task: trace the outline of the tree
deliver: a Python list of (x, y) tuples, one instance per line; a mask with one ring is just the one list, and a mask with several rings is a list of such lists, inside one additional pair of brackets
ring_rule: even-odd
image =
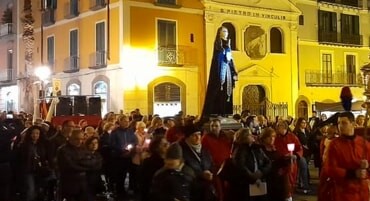
[(24, 102), (22, 106), (26, 112), (32, 112), (33, 108), (33, 100), (32, 91), (33, 77), (31, 73), (33, 72), (33, 60), (34, 36), (34, 22), (35, 22), (34, 18), (32, 14), (32, 7), (31, 0), (24, 0), (24, 5), (22, 21), (23, 27), (23, 33), (22, 38), (24, 43), (25, 51), (25, 66), (23, 79), (22, 80), (21, 79), (24, 92)]
[(13, 16), (12, 11), (12, 9), (8, 7), (4, 12), (2, 18), (2, 24), (12, 23), (12, 14)]

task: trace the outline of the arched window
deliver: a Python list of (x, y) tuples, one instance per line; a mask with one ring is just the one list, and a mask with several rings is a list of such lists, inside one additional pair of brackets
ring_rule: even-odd
[(80, 95), (81, 93), (81, 89), (80, 85), (77, 84), (77, 83), (74, 83), (70, 84), (67, 88), (67, 95)]
[(271, 53), (283, 53), (283, 40), (281, 31), (277, 28), (276, 29), (275, 27), (270, 30), (270, 49)]
[(178, 113), (181, 109), (181, 96), (180, 87), (177, 85), (173, 83), (167, 82), (156, 85), (154, 88), (154, 105), (153, 109), (154, 114), (157, 114), (161, 116), (173, 116)]
[(306, 119), (308, 119), (308, 106), (307, 102), (302, 100), (302, 102), (301, 100), (298, 104), (298, 117), (302, 117)]
[(231, 42), (231, 49), (233, 50), (237, 50), (236, 47), (236, 35), (235, 28), (232, 24), (227, 22), (228, 23), (223, 23), (222, 26), (226, 27), (228, 30), (230, 40), (231, 38), (230, 44)]
[(107, 100), (108, 96), (108, 84), (106, 82), (102, 81), (97, 81), (93, 86), (94, 91), (94, 95), (99, 95), (101, 99), (102, 106), (101, 110), (102, 114), (106, 114), (108, 110), (108, 104)]

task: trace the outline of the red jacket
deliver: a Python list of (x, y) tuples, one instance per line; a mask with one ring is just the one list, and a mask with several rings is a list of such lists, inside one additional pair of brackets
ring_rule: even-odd
[[(334, 185), (331, 185), (331, 191), (335, 192), (334, 195), (335, 196), (333, 200), (338, 201), (369, 201), (369, 193), (368, 180), (364, 180), (358, 179), (354, 176), (354, 171), (360, 168), (360, 164), (361, 160), (366, 159), (370, 162), (370, 153), (366, 153), (370, 150), (370, 143), (364, 140), (364, 138), (360, 136), (355, 136), (351, 139), (341, 136), (341, 137), (333, 139), (329, 147), (328, 152), (328, 156), (323, 166), (323, 170), (322, 174), (320, 178), (323, 181), (330, 177), (334, 181)], [(330, 198), (323, 198), (326, 200), (330, 200)], [(324, 195), (319, 195), (320, 198)]]
[(202, 138), (202, 146), (211, 154), (215, 168), (219, 168), (224, 161), (228, 158), (230, 157), (232, 141), (225, 135), (223, 131), (221, 131), (218, 137), (215, 135), (211, 133), (204, 134)]
[[(282, 135), (278, 134), (275, 140), (274, 144), (277, 151), (280, 155), (282, 157), (287, 155), (291, 153), (290, 152), (287, 147), (287, 145), (291, 143), (295, 144), (295, 148), (293, 152), (299, 159), (299, 157), (303, 157), (303, 149), (301, 144), (297, 136), (294, 134), (288, 131), (285, 135)], [(292, 165), (284, 169), (283, 172), (284, 173), (289, 175), (290, 193), (291, 197), (292, 196), (296, 184), (298, 167), (297, 166), (297, 162), (293, 161)]]

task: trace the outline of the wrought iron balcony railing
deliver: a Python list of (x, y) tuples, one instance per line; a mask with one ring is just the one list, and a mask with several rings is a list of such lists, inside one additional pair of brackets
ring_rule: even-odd
[(88, 68), (95, 69), (103, 68), (107, 67), (107, 52), (105, 51), (96, 51), (90, 55), (90, 67)]
[(15, 79), (15, 73), (14, 69), (6, 68), (8, 69), (4, 69), (0, 70), (0, 82), (9, 82)]
[(55, 10), (51, 8), (47, 8), (44, 12), (43, 10), (43, 26), (49, 26), (54, 24), (55, 22)]
[(354, 35), (346, 34), (335, 32), (331, 32), (321, 31), (319, 30), (318, 34), (318, 38), (320, 43), (340, 44), (342, 45), (357, 46), (362, 46), (363, 44), (363, 36), (361, 35)]
[(197, 54), (195, 49), (188, 46), (162, 46), (157, 49), (158, 53), (158, 65), (163, 66), (170, 66), (177, 67), (181, 66), (188, 65), (196, 64)]
[(13, 34), (13, 23), (8, 23), (0, 25), (0, 37), (8, 35)]
[(93, 11), (101, 9), (105, 7), (106, 5), (106, 0), (90, 0), (90, 10), (94, 10)]
[(71, 57), (67, 57), (64, 62), (64, 70), (63, 72), (67, 73), (71, 73), (78, 72), (80, 68), (79, 57), (77, 56), (69, 56)]
[(324, 2), (343, 5), (354, 7), (362, 7), (362, 3), (361, 5), (358, 0), (318, 0), (318, 2)]
[(69, 2), (65, 3), (64, 10), (64, 16), (66, 19), (70, 19), (78, 16), (79, 14), (79, 5), (78, 0), (69, 0)]
[(307, 70), (305, 73), (305, 82), (307, 86), (334, 86), (334, 87), (346, 85), (349, 86), (353, 86), (358, 87), (362, 86), (362, 78), (361, 73), (351, 73), (343, 72), (339, 71), (331, 73), (325, 73), (319, 70)]

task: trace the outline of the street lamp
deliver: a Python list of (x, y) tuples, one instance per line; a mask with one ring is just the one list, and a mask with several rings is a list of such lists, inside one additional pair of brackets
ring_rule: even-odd
[[(51, 73), (50, 68), (46, 66), (39, 66), (34, 69), (34, 74), (39, 80), (40, 81), (34, 83), (34, 99), (33, 97), (34, 105), (34, 112), (33, 119), (34, 121), (41, 116), (40, 113), (40, 105), (38, 99), (38, 98), (41, 99), (41, 103), (46, 100), (43, 100), (45, 96), (44, 87), (44, 82), (50, 77)], [(38, 92), (39, 96), (37, 97), (36, 95)], [(44, 117), (46, 116), (44, 115), (43, 115)], [(38, 84), (38, 83), (39, 83), (39, 87)]]
[(43, 98), (45, 97), (44, 88), (44, 82), (50, 77), (51, 73), (51, 71), (49, 67), (47, 66), (42, 66), (35, 68), (34, 73), (39, 79), (40, 83), (40, 85), (39, 98)]

